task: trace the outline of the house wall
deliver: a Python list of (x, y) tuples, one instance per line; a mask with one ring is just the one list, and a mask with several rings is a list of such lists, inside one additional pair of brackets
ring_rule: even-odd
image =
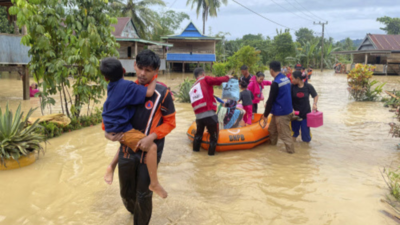
[(163, 54), (163, 46), (151, 45), (152, 46), (148, 46), (148, 50), (149, 49), (156, 53), (160, 58), (160, 59), (164, 59), (166, 58), (166, 54), (167, 50), (165, 50), (165, 54)]
[(215, 46), (215, 41), (192, 41), (172, 40), (168, 40), (168, 43), (170, 43), (174, 45), (174, 46), (168, 49), (168, 53), (188, 53), (192, 52), (194, 54), (215, 54), (215, 49), (214, 44)]
[[(122, 41), (118, 42), (120, 44), (120, 48), (118, 50), (120, 59), (124, 59), (135, 58), (135, 42), (131, 42)], [(138, 43), (138, 53), (143, 50), (145, 45), (141, 43)], [(128, 48), (131, 47), (131, 57), (128, 57)]]
[[(400, 53), (391, 53), (393, 54), (385, 55), (380, 55), (381, 59), (379, 65), (377, 62), (378, 55), (374, 55), (368, 54), (368, 64), (376, 66), (375, 70), (375, 74), (399, 74), (400, 76)], [(353, 57), (353, 63), (358, 64), (356, 63), (364, 64), (365, 62), (365, 54), (354, 54)]]
[[(378, 57), (380, 57), (380, 61), (379, 64), (386, 64), (388, 61), (388, 56), (384, 55), (374, 55), (368, 54), (368, 64), (378, 64)], [(353, 57), (353, 62), (356, 63), (365, 63), (365, 54), (354, 54)]]

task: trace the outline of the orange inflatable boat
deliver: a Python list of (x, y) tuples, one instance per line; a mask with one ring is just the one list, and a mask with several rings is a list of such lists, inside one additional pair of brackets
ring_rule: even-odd
[[(218, 152), (249, 149), (253, 148), (269, 140), (269, 135), (268, 128), (271, 118), (268, 119), (268, 123), (263, 129), (260, 124), (259, 121), (263, 114), (254, 114), (254, 119), (251, 125), (245, 127), (220, 130), (216, 150)], [(196, 123), (194, 122), (189, 128), (187, 132), (189, 139), (193, 142), (196, 131)], [(209, 146), (209, 133), (205, 131), (202, 141), (201, 148), (208, 150)]]

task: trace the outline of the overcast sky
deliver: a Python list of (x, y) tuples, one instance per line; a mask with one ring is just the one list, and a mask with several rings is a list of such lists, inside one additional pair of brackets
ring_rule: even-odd
[[(400, 9), (400, 1), (396, 0), (235, 0), (238, 2), (267, 18), (293, 29), (291, 32), (294, 36), (294, 30), (304, 27), (314, 30), (320, 37), (322, 30), (322, 26), (314, 25), (312, 21), (321, 21), (323, 19), (329, 22), (325, 27), (325, 36), (332, 37), (337, 41), (341, 40), (347, 37), (354, 39), (363, 39), (367, 33), (382, 34), (385, 32), (379, 29), (382, 25), (375, 19), (384, 16), (395, 17), (399, 15)], [(231, 0), (228, 0), (227, 6), (222, 6), (216, 18), (210, 17), (206, 24), (206, 34), (208, 34), (208, 27), (211, 26), (213, 34), (220, 32), (228, 32), (231, 34), (227, 39), (235, 39), (241, 37), (246, 34), (260, 34), (272, 36), (276, 35), (276, 29), (284, 29), (284, 28), (266, 20), (237, 4)], [(201, 14), (198, 19), (194, 8), (192, 11), (190, 6), (186, 6), (187, 0), (166, 0), (167, 9), (186, 12), (197, 27), (202, 30), (202, 23)], [(181, 26), (186, 26), (189, 21), (184, 21)]]

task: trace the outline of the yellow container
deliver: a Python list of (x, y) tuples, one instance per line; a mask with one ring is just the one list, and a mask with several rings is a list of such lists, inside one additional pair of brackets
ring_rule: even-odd
[(7, 168), (6, 166), (5, 168), (4, 165), (0, 164), (0, 170), (8, 170), (20, 168), (30, 165), (36, 161), (36, 153), (30, 153), (26, 156), (21, 156), (19, 159), (19, 165), (18, 162), (12, 159), (5, 160)]

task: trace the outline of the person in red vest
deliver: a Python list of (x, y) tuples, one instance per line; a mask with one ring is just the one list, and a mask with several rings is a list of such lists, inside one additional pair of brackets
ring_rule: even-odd
[(205, 126), (210, 134), (210, 144), (208, 152), (208, 155), (214, 155), (217, 144), (218, 136), (218, 118), (216, 113), (217, 109), (217, 103), (214, 96), (213, 86), (220, 86), (223, 82), (227, 82), (233, 77), (229, 75), (221, 77), (215, 77), (205, 76), (205, 72), (203, 68), (196, 68), (194, 71), (194, 75), (197, 80), (192, 87), (189, 93), (192, 106), (196, 117), (197, 131), (194, 138), (193, 147), (193, 151), (199, 152)]

